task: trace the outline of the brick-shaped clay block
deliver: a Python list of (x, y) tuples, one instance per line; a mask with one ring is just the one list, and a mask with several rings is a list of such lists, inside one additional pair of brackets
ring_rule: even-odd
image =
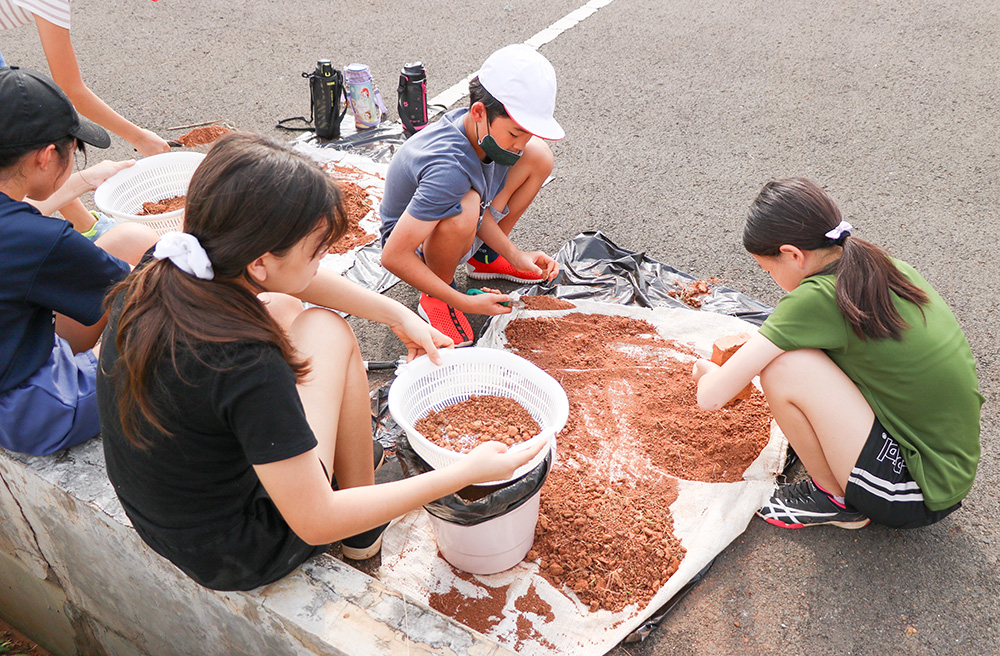
[(716, 340), (713, 345), (713, 352), (711, 361), (718, 365), (722, 365), (741, 347), (750, 339), (750, 335), (746, 333), (740, 333), (736, 335), (722, 337)]
[[(741, 347), (750, 339), (750, 335), (746, 333), (738, 333), (740, 334), (722, 337), (716, 340), (713, 345), (713, 352), (711, 360), (716, 364), (721, 366)], [(750, 383), (734, 397), (733, 401), (749, 399), (753, 390), (753, 384)]]

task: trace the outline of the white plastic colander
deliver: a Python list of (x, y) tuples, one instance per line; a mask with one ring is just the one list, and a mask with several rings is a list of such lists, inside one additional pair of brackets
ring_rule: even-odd
[[(510, 398), (521, 404), (541, 427), (540, 434), (511, 448), (526, 449), (545, 440), (555, 449), (555, 434), (564, 427), (568, 417), (568, 398), (560, 384), (548, 374), (524, 358), (499, 349), (468, 347), (441, 350), (443, 365), (434, 365), (427, 356), (423, 356), (397, 370), (397, 377), (390, 387), (388, 399), (390, 412), (394, 420), (404, 429), (415, 452), (433, 468), (441, 469), (466, 456), (431, 442), (413, 427), (416, 422), (429, 413), (466, 400), (472, 396), (492, 395)], [(530, 461), (516, 470), (510, 480), (526, 474), (542, 462), (548, 449), (543, 450)]]
[(155, 155), (138, 160), (134, 165), (119, 172), (97, 187), (94, 193), (94, 202), (100, 210), (118, 221), (132, 221), (145, 224), (161, 235), (171, 230), (180, 230), (184, 213), (183, 209), (154, 215), (139, 215), (143, 202), (156, 201), (187, 194), (188, 184), (196, 168), (206, 156), (202, 153), (190, 152), (169, 152)]

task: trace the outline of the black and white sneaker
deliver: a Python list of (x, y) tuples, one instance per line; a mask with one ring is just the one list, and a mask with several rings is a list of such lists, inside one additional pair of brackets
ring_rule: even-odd
[(756, 514), (769, 523), (782, 528), (796, 529), (819, 525), (829, 524), (848, 529), (860, 529), (871, 521), (862, 514), (837, 504), (829, 495), (817, 487), (810, 478), (797, 482), (781, 486), (763, 507)]
[(365, 560), (374, 556), (380, 551), (382, 543), (382, 538), (385, 531), (388, 527), (390, 523), (386, 523), (373, 529), (351, 537), (343, 539), (341, 545), (342, 554), (346, 559), (355, 560)]

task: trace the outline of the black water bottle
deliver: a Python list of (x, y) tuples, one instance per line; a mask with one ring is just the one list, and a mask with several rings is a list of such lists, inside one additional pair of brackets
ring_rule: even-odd
[(421, 62), (405, 63), (399, 78), (398, 95), (398, 112), (403, 128), (404, 133), (409, 136), (422, 129), (428, 124), (428, 112), (426, 82), (426, 72)]
[(346, 112), (346, 102), (341, 111), (341, 103), (343, 99), (344, 87), (343, 73), (333, 67), (330, 60), (319, 60), (315, 71), (311, 74), (303, 74), (310, 78), (310, 91), (314, 126), (317, 136), (324, 139), (338, 139), (341, 135), (341, 122)]

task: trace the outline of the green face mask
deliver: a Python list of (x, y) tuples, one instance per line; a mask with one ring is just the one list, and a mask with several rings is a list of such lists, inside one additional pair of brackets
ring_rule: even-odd
[[(517, 163), (521, 156), (521, 153), (514, 152), (501, 148), (489, 133), (489, 127), (487, 124), (487, 136), (478, 142), (489, 160), (495, 162), (501, 166), (510, 167)], [(478, 124), (475, 129), (478, 140)]]

